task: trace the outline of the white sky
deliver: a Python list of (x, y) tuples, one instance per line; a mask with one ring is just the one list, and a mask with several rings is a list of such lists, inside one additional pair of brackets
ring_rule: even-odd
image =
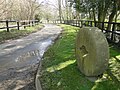
[(58, 0), (37, 0), (41, 3), (42, 2), (46, 3), (44, 2), (49, 2), (53, 4), (54, 4), (58, 3), (56, 1)]
[[(57, 6), (58, 4), (58, 0), (37, 0), (41, 3), (41, 2), (45, 3), (49, 3), (52, 7), (52, 5)], [(65, 5), (65, 0), (61, 0), (61, 4), (64, 5)]]

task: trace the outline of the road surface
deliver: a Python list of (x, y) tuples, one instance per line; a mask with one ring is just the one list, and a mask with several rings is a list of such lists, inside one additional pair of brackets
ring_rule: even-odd
[(49, 46), (51, 45), (61, 32), (62, 30), (61, 28), (55, 25), (50, 24), (46, 24), (44, 28), (37, 32), (29, 35), (29, 36), (19, 39), (15, 40), (11, 40), (8, 42), (0, 45), (0, 90), (35, 90), (35, 77), (37, 70), (37, 68), (41, 59), (41, 58), (48, 47)]

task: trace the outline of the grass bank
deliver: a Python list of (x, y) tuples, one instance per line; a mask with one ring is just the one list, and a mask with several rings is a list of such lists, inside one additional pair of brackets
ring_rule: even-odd
[(105, 72), (103, 76), (94, 82), (91, 82), (78, 70), (76, 60), (74, 51), (75, 45), (74, 46), (76, 35), (76, 31), (80, 28), (67, 25), (60, 25), (64, 30), (61, 36), (56, 42), (53, 46), (50, 47), (44, 55), (44, 57), (42, 61), (42, 65), (40, 75), (41, 77), (39, 78), (41, 82), (43, 90), (120, 90), (119, 86), (120, 74), (120, 69), (119, 71), (120, 65), (120, 51), (118, 51), (115, 47), (111, 45), (110, 48), (110, 59), (109, 66), (110, 70)]
[(13, 39), (17, 39), (28, 35), (37, 31), (40, 30), (41, 27), (42, 29), (43, 25), (37, 25), (32, 27), (27, 27), (24, 29), (23, 30), (11, 29), (10, 32), (6, 32), (5, 30), (3, 31), (4, 30), (0, 31), (0, 43), (3, 43), (7, 40)]

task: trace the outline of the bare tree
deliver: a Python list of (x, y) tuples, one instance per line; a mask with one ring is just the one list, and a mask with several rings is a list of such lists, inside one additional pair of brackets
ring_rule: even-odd
[(58, 4), (59, 10), (59, 17), (61, 23), (62, 12), (61, 7), (61, 0), (58, 0)]
[(34, 19), (35, 19), (35, 15), (39, 12), (37, 11), (40, 10), (40, 7), (42, 3), (44, 0), (40, 3), (39, 4), (38, 0), (0, 0), (0, 19), (12, 19), (23, 20), (27, 19), (25, 20)]

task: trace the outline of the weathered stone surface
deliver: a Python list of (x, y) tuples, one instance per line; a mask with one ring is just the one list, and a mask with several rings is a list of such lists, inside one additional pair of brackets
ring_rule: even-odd
[(76, 53), (77, 63), (79, 68), (81, 72), (87, 76), (97, 76), (101, 74), (105, 71), (108, 66), (109, 54), (109, 50), (107, 41), (104, 35), (101, 31), (101, 30), (95, 27), (85, 27), (81, 29), (78, 33), (76, 41)]

